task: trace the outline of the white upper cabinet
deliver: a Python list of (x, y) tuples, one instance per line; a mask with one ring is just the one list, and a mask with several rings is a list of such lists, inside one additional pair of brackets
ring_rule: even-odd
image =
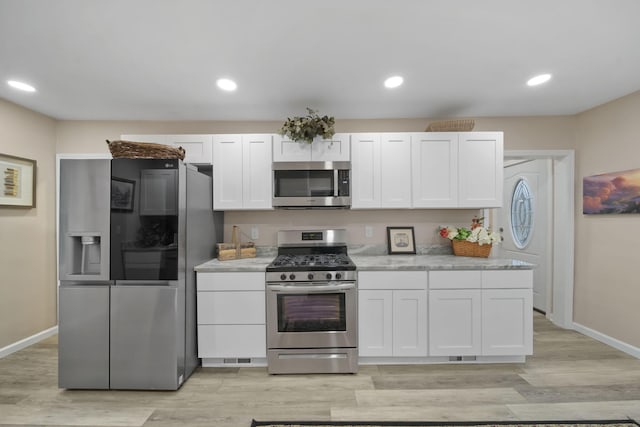
[(351, 135), (351, 157), (352, 175), (351, 179), (352, 185), (352, 209), (380, 208), (381, 204), (380, 160), (380, 135), (375, 133), (359, 133)]
[(436, 208), (479, 208), (500, 207), (502, 203), (503, 151), (503, 132), (435, 132), (412, 134), (412, 161), (413, 207)]
[(330, 139), (326, 139), (316, 138), (311, 144), (304, 141), (293, 141), (281, 135), (274, 135), (273, 154), (273, 161), (277, 162), (288, 161), (294, 162), (299, 161), (350, 161), (349, 134), (343, 134), (337, 133)]
[(212, 135), (196, 134), (185, 134), (183, 135), (167, 135), (166, 144), (177, 147), (181, 147), (185, 149), (184, 163), (204, 164), (212, 164)]
[(213, 171), (214, 179), (213, 196), (214, 210), (272, 209), (272, 179), (271, 174), (272, 134), (237, 134), (235, 135), (213, 135), (213, 154), (214, 162)]
[(393, 134), (381, 133), (351, 134), (352, 194), (352, 209), (383, 208), (411, 208), (411, 143), (410, 134), (404, 133)]
[(469, 132), (459, 134), (459, 188), (459, 207), (472, 208), (502, 207), (503, 197), (503, 132)]
[(412, 164), (413, 206), (417, 208), (427, 208), (450, 207), (456, 206), (458, 202), (458, 152), (457, 133), (445, 132), (412, 134)]
[(146, 135), (121, 135), (122, 140), (137, 142), (148, 142), (168, 145), (185, 149), (185, 155), (184, 162), (198, 164), (212, 164), (212, 135), (196, 134), (162, 135), (156, 135), (148, 134)]
[(410, 134), (405, 133), (391, 134), (381, 133), (380, 154), (381, 202), (381, 208), (409, 208), (412, 206), (411, 199), (411, 141)]

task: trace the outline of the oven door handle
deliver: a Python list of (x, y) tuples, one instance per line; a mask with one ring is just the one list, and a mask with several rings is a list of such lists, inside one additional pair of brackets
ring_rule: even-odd
[(266, 287), (270, 290), (278, 292), (293, 292), (300, 293), (298, 292), (323, 293), (335, 291), (343, 291), (357, 288), (355, 283), (341, 283), (339, 284), (329, 284), (317, 286), (284, 285), (269, 285)]

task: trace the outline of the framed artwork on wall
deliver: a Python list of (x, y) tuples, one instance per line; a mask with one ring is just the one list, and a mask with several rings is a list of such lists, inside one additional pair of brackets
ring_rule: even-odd
[(416, 254), (414, 231), (414, 227), (387, 227), (387, 232), (388, 254)]
[(28, 159), (4, 154), (0, 154), (0, 169), (2, 190), (0, 193), (0, 207), (34, 208), (36, 203), (36, 168), (37, 164), (35, 160)]
[(640, 169), (635, 169), (623, 171), (583, 177), (583, 214), (619, 214), (640, 213)]

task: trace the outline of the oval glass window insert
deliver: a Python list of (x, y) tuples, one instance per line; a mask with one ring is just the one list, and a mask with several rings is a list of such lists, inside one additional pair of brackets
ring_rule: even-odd
[(524, 249), (531, 239), (533, 228), (533, 196), (530, 187), (525, 179), (521, 178), (514, 187), (511, 206), (511, 229), (514, 242), (519, 249)]

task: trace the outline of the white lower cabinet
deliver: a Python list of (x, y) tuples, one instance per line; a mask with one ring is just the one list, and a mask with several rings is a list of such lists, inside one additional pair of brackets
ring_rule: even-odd
[(532, 304), (532, 270), (472, 270), (468, 271), (429, 271), (429, 356), (520, 356), (532, 354), (533, 331), (532, 326), (533, 309)]
[(482, 291), (482, 305), (483, 309), (482, 322), (482, 354), (490, 356), (515, 355), (529, 355), (533, 353), (532, 338), (532, 291), (528, 289), (488, 289)]
[(198, 357), (205, 359), (221, 359), (226, 358), (237, 359), (266, 358), (265, 276), (263, 272), (197, 272), (197, 316), (198, 338)]
[(373, 271), (358, 272), (359, 302), (359, 356), (364, 357), (423, 357), (427, 355), (427, 276), (425, 271), (395, 271), (391, 272)]
[(460, 356), (479, 355), (481, 351), (481, 289), (457, 289), (451, 290), (443, 289), (429, 290), (429, 355), (434, 356)]

